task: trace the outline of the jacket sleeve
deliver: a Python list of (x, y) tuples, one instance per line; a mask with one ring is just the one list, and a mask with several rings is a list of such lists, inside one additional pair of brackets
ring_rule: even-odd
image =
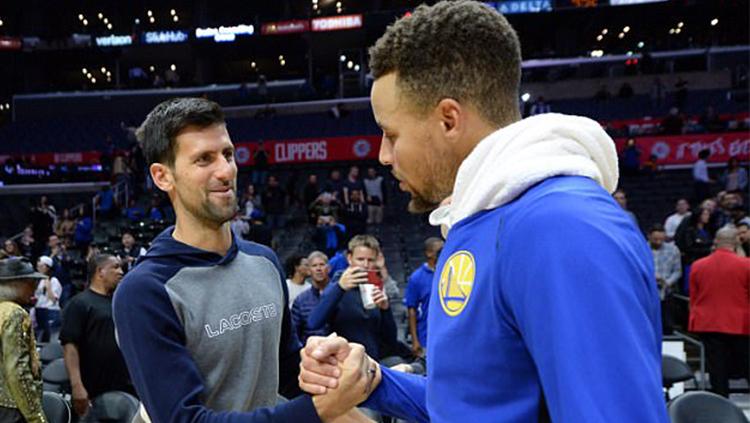
[(320, 329), (334, 317), (335, 311), (338, 304), (341, 299), (346, 292), (342, 289), (338, 283), (331, 282), (322, 295), (319, 304), (313, 309), (308, 318), (307, 326), (311, 330)]
[(3, 372), (9, 393), (26, 421), (30, 423), (42, 423), (46, 421), (42, 408), (42, 393), (40, 375), (40, 365), (34, 351), (30, 348), (33, 344), (31, 340), (33, 335), (29, 315), (19, 309), (12, 312), (4, 323), (0, 337), (2, 341)]
[[(261, 408), (250, 412), (220, 411), (211, 410), (203, 405), (200, 398), (205, 388), (197, 366), (186, 346), (184, 330), (172, 306), (165, 288), (157, 274), (147, 272), (142, 267), (141, 272), (120, 284), (115, 294), (113, 308), (118, 343), (139, 396), (152, 420), (156, 422), (227, 423), (308, 421), (315, 422), (320, 421), (309, 396), (301, 396), (291, 401), (272, 408)], [(288, 314), (284, 320), (282, 332), (291, 330)]]
[(360, 405), (377, 411), (383, 414), (414, 422), (425, 423), (430, 421), (426, 406), (426, 377), (417, 375), (403, 373), (381, 366), (382, 379), (380, 384), (365, 402)]

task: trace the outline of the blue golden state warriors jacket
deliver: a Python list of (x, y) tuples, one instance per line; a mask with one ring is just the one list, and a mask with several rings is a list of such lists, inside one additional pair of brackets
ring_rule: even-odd
[(458, 222), (451, 229), (437, 266), (429, 308), (428, 371), (426, 378), (383, 369), (383, 380), (365, 405), (411, 421), (442, 423), (469, 422), (536, 422), (549, 416), (553, 422), (667, 422), (661, 384), (661, 334), (658, 292), (653, 280), (653, 262), (643, 235), (608, 193), (591, 178), (561, 175), (539, 182), (513, 201), (493, 209), (480, 212)]

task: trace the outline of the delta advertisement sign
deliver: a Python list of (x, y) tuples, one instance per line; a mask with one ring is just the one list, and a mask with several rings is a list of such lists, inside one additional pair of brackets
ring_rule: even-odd
[[(708, 163), (726, 163), (730, 157), (736, 157), (741, 161), (750, 161), (750, 132), (737, 132), (733, 133), (668, 136), (635, 137), (636, 146), (641, 152), (641, 162), (645, 161), (652, 155), (656, 155), (658, 165), (691, 165), (697, 161), (699, 152), (705, 149), (712, 151)], [(621, 153), (627, 143), (627, 138), (621, 138), (616, 140), (617, 151)]]

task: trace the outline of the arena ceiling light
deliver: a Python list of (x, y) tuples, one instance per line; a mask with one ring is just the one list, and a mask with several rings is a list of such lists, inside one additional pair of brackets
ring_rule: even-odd
[(631, 29), (630, 26), (625, 26), (622, 31), (624, 33), (628, 33), (630, 30)]
[(255, 61), (252, 61), (250, 65), (251, 65), (251, 68), (255, 69), (257, 65)]
[(715, 26), (719, 23), (719, 19), (717, 18), (715, 18), (711, 20), (710, 24), (711, 26)]
[(354, 66), (354, 70), (358, 72), (361, 70), (359, 69), (361, 69), (359, 64), (358, 64)]
[(78, 14), (78, 17), (79, 21), (83, 21), (84, 17), (84, 15), (82, 14)]
[(341, 55), (339, 59), (342, 63), (346, 61), (347, 59), (345, 55)]
[(601, 33), (602, 35), (606, 35), (608, 33), (608, 29), (606, 28), (604, 28)]
[(618, 34), (618, 38), (621, 39), (623, 39), (625, 37), (625, 33), (622, 32)]
[(2, 19), (0, 19), (0, 27), (3, 26), (4, 23)]
[(637, 44), (638, 48), (643, 48), (645, 44), (643, 41), (641, 41)]
[(97, 13), (99, 14), (97, 15), (100, 20), (102, 20), (104, 16), (103, 13), (99, 12), (101, 13)]
[(172, 71), (176, 71), (176, 69), (177, 69), (175, 64), (172, 64), (170, 67), (170, 68)]
[(603, 36), (601, 34), (596, 37), (597, 41), (601, 41), (603, 40)]
[(527, 92), (521, 95), (521, 100), (524, 102), (528, 102), (530, 100), (531, 96), (531, 94)]

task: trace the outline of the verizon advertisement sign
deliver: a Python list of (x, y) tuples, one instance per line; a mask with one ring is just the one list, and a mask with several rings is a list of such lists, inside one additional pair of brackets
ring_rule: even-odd
[(354, 15), (349, 15), (326, 17), (312, 19), (311, 24), (311, 28), (313, 32), (317, 32), (341, 30), (360, 28), (363, 26), (363, 15), (359, 14)]
[(280, 35), (298, 33), (307, 32), (310, 28), (310, 22), (307, 20), (289, 20), (291, 21), (286, 21), (263, 24), (261, 28), (261, 35)]
[[(637, 147), (641, 152), (641, 162), (645, 161), (652, 155), (656, 156), (658, 165), (691, 165), (697, 161), (699, 152), (707, 148), (712, 152), (708, 162), (713, 163), (720, 163), (727, 162), (730, 157), (736, 157), (741, 161), (750, 160), (750, 133), (743, 132), (735, 133), (711, 134), (671, 136), (660, 136), (635, 138)], [(618, 152), (623, 152), (627, 139), (623, 138), (616, 140)]]

